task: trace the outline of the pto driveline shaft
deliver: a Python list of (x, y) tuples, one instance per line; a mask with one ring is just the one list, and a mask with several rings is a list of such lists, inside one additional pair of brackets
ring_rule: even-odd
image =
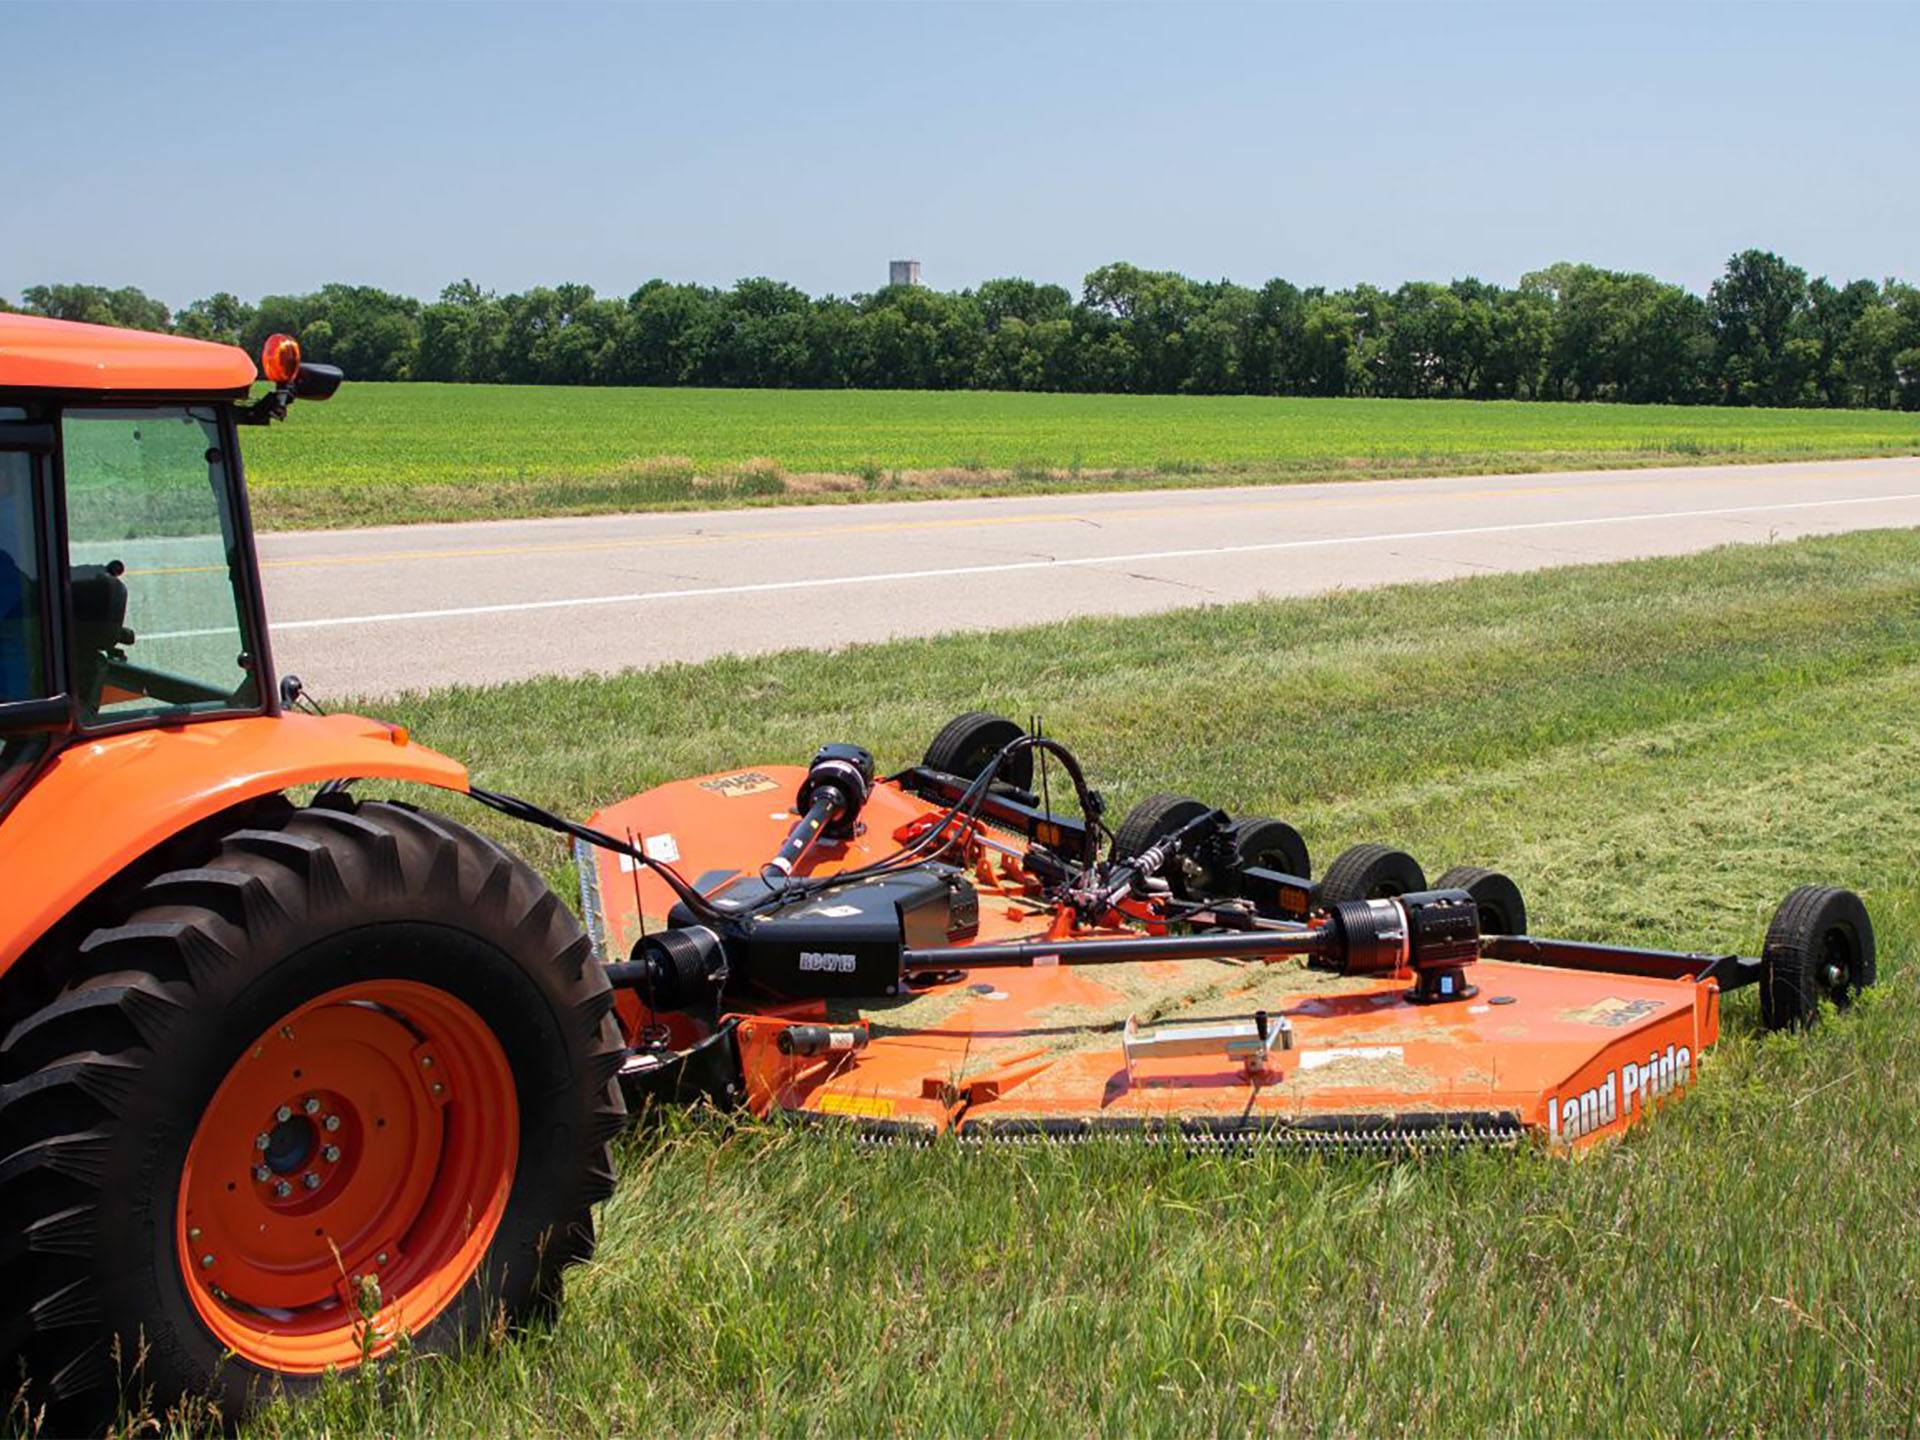
[(1265, 958), (1275, 956), (1323, 953), (1336, 943), (1329, 928), (1319, 927), (1291, 932), (1256, 931), (1214, 935), (1176, 936), (1144, 936), (1121, 939), (1019, 942), (987, 945), (968, 945), (904, 951), (903, 960), (906, 969), (1024, 968), (1045, 965), (1105, 964), (1160, 960)]

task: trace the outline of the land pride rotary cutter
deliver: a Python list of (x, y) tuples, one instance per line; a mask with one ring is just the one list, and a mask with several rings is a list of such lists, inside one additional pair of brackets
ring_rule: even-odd
[[(677, 1095), (894, 1138), (983, 1142), (1124, 1132), (1216, 1145), (1586, 1144), (1625, 1128), (1693, 1080), (1728, 989), (1757, 983), (1766, 1025), (1799, 1026), (1873, 981), (1872, 926), (1851, 892), (1804, 887), (1782, 904), (1758, 957), (1637, 950), (1530, 936), (1520, 890), (1496, 871), (1457, 867), (1429, 881), (1405, 852), (1359, 844), (1318, 876), (1294, 827), (1170, 795), (1148, 797), (1112, 826), (1077, 757), (1057, 740), (988, 713), (957, 716), (914, 765), (882, 779), (864, 748), (829, 742), (805, 765), (743, 769), (659, 786), (579, 824), (471, 784), (464, 769), (377, 720), (312, 713), (295, 679), (275, 677), (240, 465), (239, 431), (335, 391), (341, 376), (273, 336), (260, 366), (231, 346), (0, 315), (0, 1277), (0, 1356), (27, 1409), (70, 1427), (101, 1418), (129, 1391), (151, 1405), (209, 1391), (231, 1417), (266, 1390), (357, 1365), (406, 1334), (431, 1349), (551, 1305), (564, 1267), (592, 1248), (592, 1207), (614, 1184), (608, 1149), (634, 1094)], [(442, 814), (354, 794), (365, 780), (433, 785), (575, 840), (590, 934), (523, 861)]]

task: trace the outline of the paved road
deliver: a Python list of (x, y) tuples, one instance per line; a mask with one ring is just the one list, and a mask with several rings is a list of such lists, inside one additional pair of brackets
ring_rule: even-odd
[(472, 523), (262, 536), (277, 662), (323, 695), (376, 694), (461, 681), (489, 682), (754, 652), (1043, 621), (1084, 614), (1136, 614), (1192, 605), (1694, 551), (1723, 544), (1920, 523), (1920, 457), (1863, 461), (1434, 479)]

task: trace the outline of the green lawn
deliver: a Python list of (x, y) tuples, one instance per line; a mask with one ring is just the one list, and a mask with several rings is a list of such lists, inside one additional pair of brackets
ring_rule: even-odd
[[(400, 1360), (255, 1421), (252, 1435), (977, 1434), (1464, 1431), (1521, 1434), (1911, 1434), (1920, 1410), (1920, 1030), (1914, 1019), (1920, 893), (1920, 532), (1881, 532), (1590, 569), (693, 666), (603, 681), (552, 681), (410, 698), (384, 711), (473, 763), (477, 778), (577, 813), (671, 776), (752, 761), (801, 761), (821, 740), (859, 739), (890, 765), (910, 760), (947, 714), (977, 705), (1045, 715), (1120, 805), (1163, 787), (1297, 820), (1323, 863), (1351, 840), (1403, 841), (1433, 871), (1458, 860), (1501, 863), (1523, 883), (1538, 931), (1690, 945), (1756, 946), (1775, 901), (1793, 884), (1827, 879), (1863, 890), (1881, 932), (1881, 986), (1850, 1014), (1802, 1038), (1760, 1034), (1752, 991), (1728, 998), (1724, 1034), (1691, 1095), (1619, 1143), (1574, 1161), (1529, 1151), (1410, 1160), (1192, 1157), (1166, 1145), (865, 1152), (822, 1138), (698, 1117), (630, 1137), (596, 1261), (576, 1273), (557, 1323), (455, 1360)], [(569, 885), (560, 843), (463, 806), (457, 812), (516, 843)]]
[(1920, 414), (1441, 401), (903, 392), (783, 391), (350, 384), (330, 403), (299, 405), (288, 423), (246, 437), (256, 508), (263, 523), (280, 528), (687, 506), (1243, 482), (1920, 452)]

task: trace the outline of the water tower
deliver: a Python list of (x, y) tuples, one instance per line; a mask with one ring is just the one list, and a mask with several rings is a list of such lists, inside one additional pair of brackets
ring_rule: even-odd
[(916, 259), (899, 259), (890, 261), (889, 272), (889, 286), (919, 286), (921, 282), (920, 271), (920, 262)]

